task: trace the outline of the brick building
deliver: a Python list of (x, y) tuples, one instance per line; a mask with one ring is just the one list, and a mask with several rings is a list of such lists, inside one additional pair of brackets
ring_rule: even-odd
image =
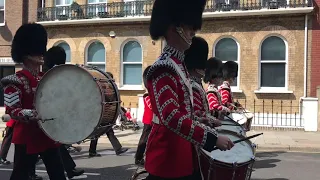
[[(315, 38), (312, 29), (317, 27), (314, 22), (313, 7), (312, 1), (292, 0), (281, 0), (277, 1), (267, 0), (209, 0), (205, 9), (203, 29), (197, 33), (209, 42), (210, 56), (215, 56), (225, 60), (237, 61), (240, 67), (239, 76), (236, 83), (232, 87), (236, 97), (251, 110), (262, 108), (252, 104), (262, 103), (266, 100), (276, 99), (271, 104), (282, 104), (284, 100), (298, 105), (300, 97), (312, 96), (311, 69), (313, 68), (311, 52), (315, 42), (311, 40)], [(19, 21), (16, 17), (13, 22), (18, 24), (11, 25), (11, 38), (20, 22), (35, 21), (46, 26), (49, 34), (48, 48), (55, 45), (60, 46), (66, 50), (68, 63), (94, 65), (113, 74), (120, 89), (123, 103), (125, 107), (137, 108), (139, 99), (138, 95), (144, 92), (141, 75), (145, 67), (152, 64), (160, 54), (165, 42), (153, 42), (149, 36), (148, 27), (153, 1), (149, 0), (142, 1), (130, 0), (29, 0), (15, 3), (15, 9), (7, 13), (8, 6), (6, 9), (6, 20), (10, 14), (28, 19)], [(5, 50), (5, 57), (10, 57), (9, 46), (11, 39), (6, 41), (2, 35), (1, 45), (7, 43), (7, 49), (1, 47), (1, 52)], [(21, 6), (24, 2), (28, 6)], [(27, 15), (22, 15), (23, 11)]]

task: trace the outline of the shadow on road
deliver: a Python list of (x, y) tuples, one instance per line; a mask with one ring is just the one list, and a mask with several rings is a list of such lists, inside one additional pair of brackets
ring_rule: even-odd
[(278, 162), (282, 161), (281, 160), (276, 158), (280, 154), (287, 153), (283, 151), (277, 151), (275, 152), (258, 152), (256, 155), (256, 161), (254, 165), (254, 169), (272, 168), (276, 167)]

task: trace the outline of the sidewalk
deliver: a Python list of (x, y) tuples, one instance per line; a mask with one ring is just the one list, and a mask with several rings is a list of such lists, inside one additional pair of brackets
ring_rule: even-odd
[[(258, 137), (251, 139), (251, 141), (257, 145), (257, 149), (264, 151), (270, 150), (283, 151), (289, 151), (312, 152), (320, 152), (320, 132), (314, 132), (292, 131), (269, 131), (251, 130), (253, 131), (247, 132), (247, 136), (257, 134), (263, 132), (264, 134)], [(123, 131), (115, 130), (115, 134), (119, 140), (122, 145), (128, 147), (137, 147), (138, 142), (141, 135), (142, 130), (137, 131), (127, 130)], [(108, 146), (111, 146), (110, 142), (106, 136), (102, 136), (99, 140), (99, 142)], [(4, 128), (0, 124), (0, 133)], [(82, 145), (89, 145), (89, 142), (87, 142)]]

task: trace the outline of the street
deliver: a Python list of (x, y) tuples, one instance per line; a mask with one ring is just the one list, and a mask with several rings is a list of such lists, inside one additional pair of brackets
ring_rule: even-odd
[[(284, 152), (258, 152), (256, 156), (256, 161), (254, 170), (251, 180), (316, 180), (320, 179), (319, 167), (320, 165), (320, 154), (314, 153), (296, 153), (292, 152), (288, 153)], [(82, 179), (95, 180), (128, 180), (136, 168), (133, 164), (133, 161), (135, 149), (130, 149), (128, 152), (121, 156), (116, 156), (113, 150), (109, 147), (107, 147), (103, 144), (99, 144), (98, 147), (102, 157), (88, 158), (88, 147), (84, 146), (82, 152), (73, 154), (73, 156), (78, 168), (84, 168), (86, 172)], [(0, 180), (8, 180), (12, 169), (12, 165), (2, 165), (0, 168)], [(42, 176), (48, 179), (45, 169), (41, 161), (37, 166), (37, 174)], [(8, 160), (12, 161), (13, 152), (13, 148), (11, 148)]]

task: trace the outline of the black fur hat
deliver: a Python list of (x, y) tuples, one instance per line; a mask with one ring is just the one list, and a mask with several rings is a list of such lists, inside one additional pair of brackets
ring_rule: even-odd
[(209, 83), (212, 79), (217, 78), (222, 78), (222, 70), (223, 64), (221, 60), (215, 57), (211, 57), (207, 62), (205, 76), (203, 80), (205, 83)]
[(152, 66), (149, 66), (144, 70), (143, 75), (143, 79), (144, 87), (148, 88), (147, 87), (147, 76), (148, 72), (151, 67)]
[(189, 49), (185, 51), (185, 63), (188, 70), (197, 69), (206, 69), (206, 65), (208, 57), (209, 49), (208, 44), (203, 38), (199, 37), (195, 37), (192, 39), (192, 43)]
[(165, 36), (168, 29), (170, 25), (174, 25), (178, 27), (183, 24), (184, 25), (192, 26), (194, 30), (200, 30), (202, 25), (202, 16), (206, 2), (206, 0), (155, 0), (153, 7), (150, 25), (149, 29), (152, 40), (157, 40)]
[(25, 24), (20, 27), (17, 31), (13, 39), (12, 44), (11, 55), (14, 62), (19, 63), (23, 63), (24, 57), (27, 56), (42, 56), (46, 53), (47, 39), (47, 33), (45, 29), (42, 25), (34, 23), (30, 23), (32, 24)]
[(222, 71), (223, 75), (223, 77), (224, 79), (235, 78), (238, 76), (238, 64), (236, 62), (232, 61), (226, 61), (228, 62), (224, 63)]
[(55, 65), (59, 65), (67, 63), (66, 62), (66, 54), (64, 49), (58, 46), (53, 46), (47, 51), (44, 57), (44, 67), (48, 70), (55, 66)]

